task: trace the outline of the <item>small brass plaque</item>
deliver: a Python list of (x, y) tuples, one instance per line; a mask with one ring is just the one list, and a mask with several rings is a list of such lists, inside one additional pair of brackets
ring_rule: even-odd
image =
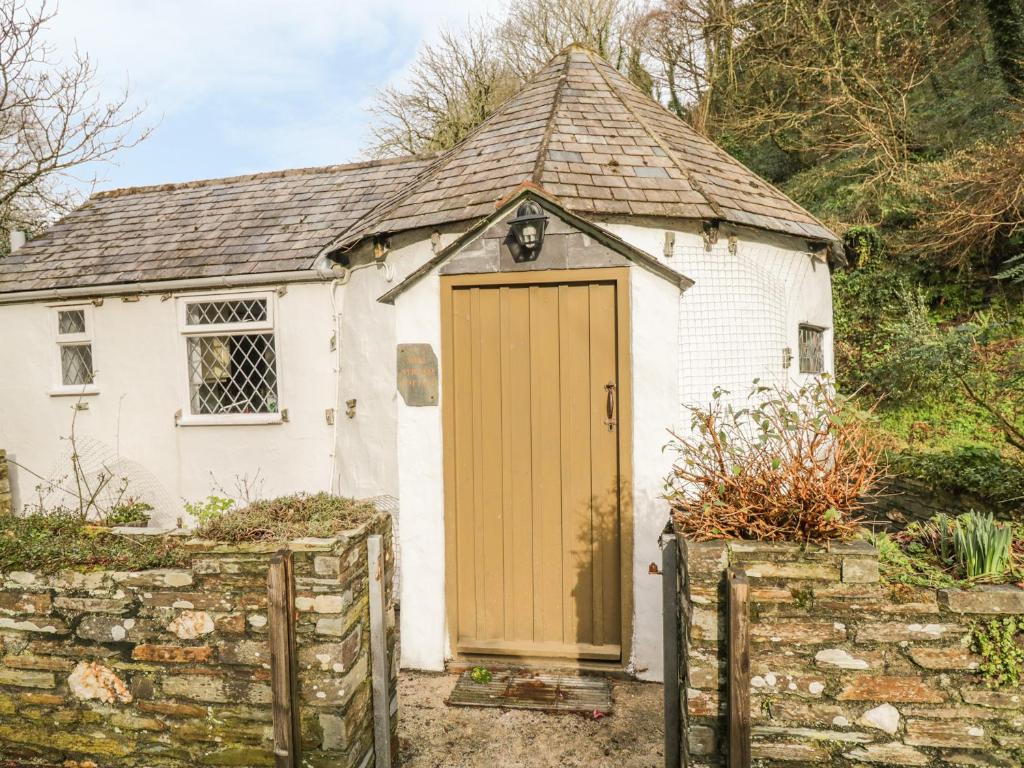
[(418, 343), (416, 344), (399, 344), (397, 348), (397, 383), (399, 391), (407, 406), (436, 406), (438, 401), (438, 363), (436, 355), (430, 344)]

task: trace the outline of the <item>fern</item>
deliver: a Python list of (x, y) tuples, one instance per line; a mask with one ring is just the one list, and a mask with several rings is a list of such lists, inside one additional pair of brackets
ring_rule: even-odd
[(1024, 283), (1024, 251), (1006, 260), (1003, 265), (1003, 269), (996, 275), (996, 279), (1005, 280), (1015, 283)]

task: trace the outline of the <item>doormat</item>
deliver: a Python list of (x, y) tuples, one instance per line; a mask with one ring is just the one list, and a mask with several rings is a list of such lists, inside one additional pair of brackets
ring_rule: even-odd
[(493, 707), (535, 710), (554, 712), (576, 712), (599, 716), (612, 714), (611, 684), (608, 680), (594, 677), (552, 675), (521, 671), (493, 672), (487, 681), (485, 676), (477, 675), (478, 680), (473, 680), (473, 670), (466, 670), (460, 677), (447, 703), (454, 706)]

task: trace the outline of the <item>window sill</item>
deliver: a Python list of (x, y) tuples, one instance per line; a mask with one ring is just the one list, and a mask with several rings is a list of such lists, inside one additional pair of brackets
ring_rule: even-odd
[(272, 425), (285, 423), (281, 413), (269, 413), (265, 414), (235, 414), (187, 415), (177, 418), (177, 426), (187, 427), (198, 426), (236, 426), (259, 425)]
[(62, 386), (51, 389), (46, 393), (51, 397), (87, 396), (98, 395), (100, 391), (97, 385), (87, 385), (85, 386)]

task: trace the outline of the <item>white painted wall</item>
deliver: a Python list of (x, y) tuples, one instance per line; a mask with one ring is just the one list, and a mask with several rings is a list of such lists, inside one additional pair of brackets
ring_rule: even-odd
[[(288, 411), (288, 423), (220, 426), (175, 426), (175, 412), (188, 413), (185, 348), (179, 329), (176, 297), (145, 295), (132, 302), (110, 297), (91, 309), (94, 363), (98, 393), (80, 398), (89, 410), (77, 411), (76, 430), (82, 444), (108, 456), (117, 455), (140, 491), (156, 494), (164, 501), (163, 522), (172, 522), (181, 512), (180, 501), (204, 498), (219, 484), (233, 492), (236, 477), (261, 475), (264, 495), (329, 489), (333, 430), (326, 422), (325, 410), (334, 406), (333, 357), (329, 345), (332, 319), (326, 284), (292, 284), (282, 297), (270, 292), (275, 304), (280, 405)], [(55, 340), (56, 308), (42, 304), (0, 305), (0, 326), (3, 330), (3, 374), (0, 378), (0, 442), (21, 465), (50, 478), (68, 452), (67, 437), (77, 397), (48, 395), (60, 380)], [(26, 469), (12, 468), (21, 503), (31, 500), (37, 481)], [(217, 291), (186, 294), (217, 296)]]
[[(400, 510), (399, 543), (402, 559), (401, 600), (401, 665), (406, 668), (441, 670), (450, 654), (446, 632), (444, 499), (441, 413), (445, 390), (442, 374), (438, 407), (409, 407), (400, 396), (397, 400), (399, 487)], [(437, 270), (433, 270), (398, 298), (396, 305), (396, 343), (430, 343), (441, 362), (440, 281)]]
[(674, 427), (679, 413), (678, 394), (679, 348), (678, 339), (680, 291), (677, 286), (641, 268), (630, 268), (631, 293), (631, 351), (633, 402), (633, 531), (634, 539), (632, 567), (634, 591), (633, 644), (630, 668), (641, 679), (661, 681), (663, 668), (662, 647), (662, 579), (648, 571), (651, 563), (661, 564), (659, 537), (667, 521), (667, 505), (661, 497), (665, 478), (671, 466), (671, 457), (661, 450), (669, 438), (667, 430)]
[[(629, 243), (655, 256), (695, 281), (680, 301), (679, 324), (680, 356), (679, 397), (684, 425), (689, 421), (687, 405), (707, 405), (715, 387), (726, 388), (737, 402), (748, 397), (754, 377), (767, 384), (801, 384), (811, 377), (799, 373), (798, 330), (801, 322), (824, 328), (826, 372), (834, 374), (831, 283), (828, 265), (811, 257), (802, 240), (746, 229), (736, 229), (736, 253), (729, 252), (729, 226), (724, 224), (717, 244), (707, 251), (696, 228), (675, 230), (675, 244), (669, 258), (664, 255), (665, 229), (617, 223), (604, 225)], [(794, 357), (788, 370), (783, 367), (783, 349), (788, 347)]]

